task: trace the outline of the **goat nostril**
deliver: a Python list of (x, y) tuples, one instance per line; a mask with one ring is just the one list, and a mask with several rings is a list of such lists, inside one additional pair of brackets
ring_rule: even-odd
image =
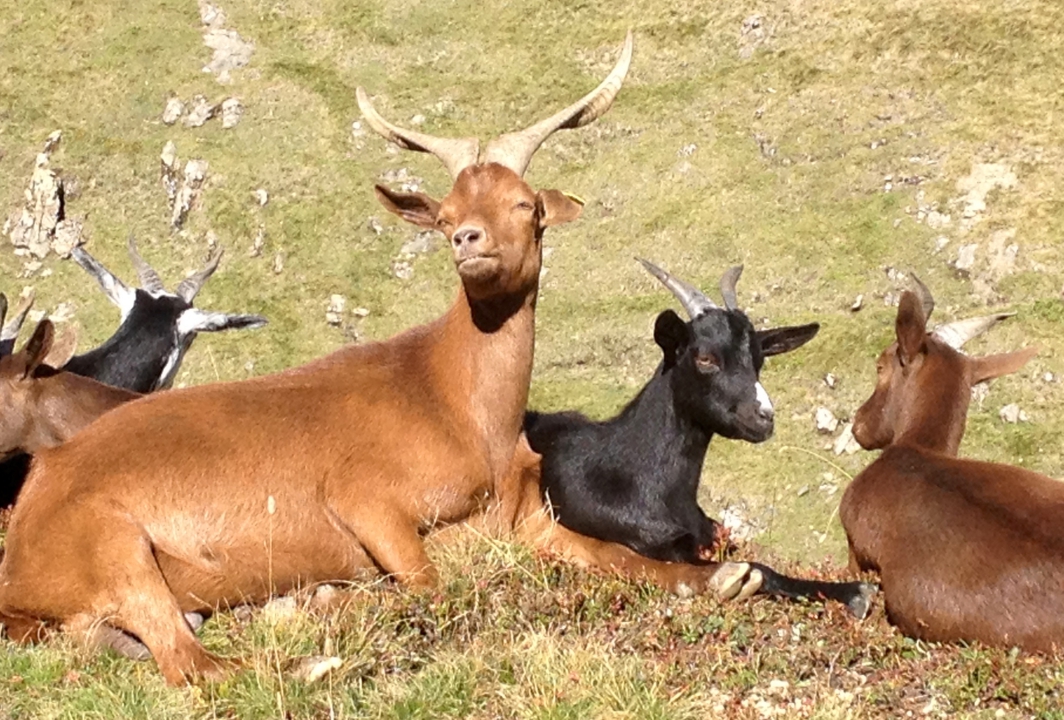
[(482, 236), (482, 232), (477, 228), (460, 228), (453, 236), (453, 241), (456, 246), (460, 246), (464, 244), (470, 244), (478, 242)]

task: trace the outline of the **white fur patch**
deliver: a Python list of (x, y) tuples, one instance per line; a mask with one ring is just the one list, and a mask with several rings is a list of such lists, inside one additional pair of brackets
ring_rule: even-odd
[(759, 409), (761, 413), (768, 415), (774, 414), (774, 409), (770, 399), (767, 393), (760, 382), (756, 382), (756, 388), (757, 400), (759, 405)]

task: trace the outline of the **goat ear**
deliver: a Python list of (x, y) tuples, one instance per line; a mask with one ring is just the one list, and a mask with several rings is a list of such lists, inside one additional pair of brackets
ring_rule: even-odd
[(246, 329), (262, 327), (267, 324), (267, 319), (261, 315), (253, 314), (230, 314), (219, 312), (204, 311), (193, 307), (182, 312), (177, 321), (178, 334), (182, 336), (198, 332), (213, 332), (234, 329)]
[(375, 187), (375, 193), (378, 199), (387, 210), (413, 224), (426, 228), (435, 229), (440, 203), (421, 192), (409, 193), (396, 192), (378, 183)]
[(1038, 348), (1025, 348), (1023, 350), (971, 359), (972, 375), (972, 384), (995, 378), (1018, 371), (1032, 358), (1037, 354)]
[(540, 229), (567, 223), (577, 219), (582, 214), (583, 202), (575, 197), (554, 189), (540, 190), (537, 194), (537, 201)]
[(904, 291), (901, 297), (896, 322), (896, 333), (900, 356), (905, 363), (909, 362), (925, 349), (926, 335), (926, 319), (923, 308), (919, 299), (915, 294), (909, 291)]
[(756, 332), (761, 346), (763, 356), (767, 357), (792, 351), (807, 343), (818, 333), (819, 324), (814, 323), (806, 325), (781, 327)]
[(23, 347), (21, 351), (24, 355), (26, 364), (23, 376), (25, 378), (31, 377), (39, 365), (43, 362), (51, 347), (54, 339), (54, 326), (50, 320), (44, 319), (39, 322), (32, 336)]
[(77, 330), (72, 326), (66, 325), (52, 344), (50, 349), (44, 358), (43, 363), (54, 368), (60, 368), (64, 366), (74, 354), (76, 350), (78, 335)]
[(666, 368), (674, 365), (679, 355), (686, 347), (690, 341), (690, 334), (686, 323), (672, 310), (664, 310), (656, 319), (654, 331), (654, 340), (663, 351)]

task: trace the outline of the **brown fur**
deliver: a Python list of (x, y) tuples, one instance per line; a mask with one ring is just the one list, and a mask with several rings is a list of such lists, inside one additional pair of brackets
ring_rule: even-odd
[(111, 387), (87, 378), (53, 369), (52, 364), (62, 364), (73, 350), (69, 334), (56, 341), (52, 322), (43, 319), (38, 325), (32, 337), (19, 352), (0, 358), (0, 461), (19, 453), (34, 453), (41, 449), (55, 446), (65, 441), (106, 411), (140, 396), (135, 393)]
[[(556, 191), (533, 192), (513, 171), (491, 164), (465, 169), (441, 204), (421, 194), (399, 194), (378, 186), (378, 197), (390, 210), (424, 227), (438, 227), (451, 241), (463, 289), (444, 317), (383, 342), (346, 348), (305, 366), (267, 377), (155, 394), (110, 413), (65, 445), (39, 455), (12, 518), (0, 575), (0, 616), (15, 639), (36, 639), (45, 623), (85, 629), (103, 620), (142, 639), (170, 683), (223, 674), (231, 663), (207, 653), (186, 624), (181, 613), (258, 600), (305, 584), (356, 578), (364, 569), (378, 567), (409, 586), (432, 586), (437, 575), (422, 546), (422, 533), (478, 514), (494, 496), (511, 506), (511, 524), (524, 509), (511, 486), (529, 462), (522, 453), (511, 470), (530, 380), (542, 230), (579, 216), (580, 206)], [(622, 565), (607, 544), (576, 537), (569, 540), (591, 564)], [(480, 229), (476, 243), (455, 239), (470, 228)]]
[(855, 415), (854, 435), (866, 449), (885, 448), (880, 457), (854, 479), (841, 501), (840, 516), (848, 537), (853, 570), (873, 570), (881, 575), (888, 617), (906, 635), (936, 641), (974, 640), (993, 645), (1015, 645), (1034, 652), (1064, 649), (1064, 484), (1021, 468), (957, 458), (973, 383), (1018, 370), (1034, 355), (1033, 349), (983, 358), (969, 358), (927, 333), (925, 313), (916, 294), (904, 293), (897, 317), (897, 341), (880, 355), (876, 390)]

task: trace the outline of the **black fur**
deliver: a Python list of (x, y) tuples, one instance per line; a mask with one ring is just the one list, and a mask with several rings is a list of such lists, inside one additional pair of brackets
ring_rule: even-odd
[[(759, 411), (755, 388), (765, 357), (797, 349), (817, 333), (817, 324), (757, 331), (742, 311), (717, 308), (686, 324), (671, 310), (658, 315), (654, 335), (664, 357), (650, 381), (615, 418), (597, 423), (578, 413), (526, 413), (524, 428), (532, 448), (542, 455), (541, 489), (557, 521), (570, 529), (595, 538), (620, 543), (645, 556), (666, 561), (702, 564), (712, 561), (712, 551), (719, 538), (719, 527), (698, 505), (697, 492), (705, 456), (713, 434), (758, 443), (770, 438), (773, 428), (772, 414)], [(848, 603), (859, 595), (867, 604), (867, 589), (854, 582), (841, 585), (792, 580), (759, 565), (766, 577), (763, 592), (793, 597), (833, 597)]]
[(177, 332), (177, 322), (180, 314), (193, 306), (178, 297), (170, 295), (153, 296), (138, 288), (133, 308), (113, 335), (100, 346), (86, 353), (71, 358), (63, 369), (110, 385), (144, 393), (152, 392), (160, 387), (163, 372), (169, 359), (178, 351), (183, 355), (196, 335), (191, 333), (183, 343)]

